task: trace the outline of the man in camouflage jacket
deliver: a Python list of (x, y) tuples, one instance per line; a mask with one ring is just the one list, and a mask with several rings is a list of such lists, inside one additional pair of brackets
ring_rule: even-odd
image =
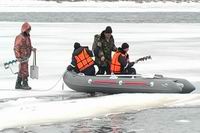
[(95, 61), (99, 69), (100, 70), (96, 73), (99, 74), (104, 74), (106, 71), (106, 74), (111, 74), (110, 70), (110, 66), (112, 58), (111, 56), (112, 52), (112, 51), (116, 51), (117, 49), (114, 43), (114, 39), (112, 35), (112, 28), (109, 26), (106, 27), (106, 28), (97, 39), (96, 41), (97, 45), (94, 49), (95, 59)]

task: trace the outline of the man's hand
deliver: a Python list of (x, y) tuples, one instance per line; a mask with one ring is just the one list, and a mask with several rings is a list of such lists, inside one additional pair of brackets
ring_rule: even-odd
[(27, 58), (17, 58), (17, 61), (21, 63), (28, 62), (29, 59)]
[(98, 47), (102, 47), (102, 43), (100, 42), (98, 42), (97, 45)]
[(68, 65), (67, 69), (68, 71), (72, 71), (73, 69), (74, 68), (70, 65)]
[(132, 67), (135, 63), (136, 62), (130, 62), (128, 65), (128, 67)]
[(17, 58), (17, 61), (21, 63), (23, 60), (21, 58)]
[(105, 57), (103, 55), (101, 58), (101, 61), (105, 61)]
[(36, 52), (37, 49), (36, 48), (32, 48), (32, 51), (35, 52)]

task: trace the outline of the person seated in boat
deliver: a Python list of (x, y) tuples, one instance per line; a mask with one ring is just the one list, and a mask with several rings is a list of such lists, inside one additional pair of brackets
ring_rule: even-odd
[(81, 43), (75, 42), (74, 45), (74, 50), (72, 54), (72, 59), (71, 63), (67, 68), (68, 71), (72, 71), (73, 70), (78, 73), (84, 73), (86, 75), (91, 75), (91, 76), (95, 75), (95, 70), (94, 63), (93, 58), (92, 60), (93, 54), (91, 50), (90, 51), (88, 47), (84, 47), (79, 44)]
[(134, 74), (132, 75), (136, 74), (136, 71), (134, 67), (133, 69), (133, 64), (134, 66), (135, 62), (130, 62), (129, 59), (129, 53), (128, 55), (129, 45), (127, 43), (123, 43), (121, 47), (119, 47), (117, 51), (114, 54), (112, 59), (111, 68), (111, 72), (115, 74)]

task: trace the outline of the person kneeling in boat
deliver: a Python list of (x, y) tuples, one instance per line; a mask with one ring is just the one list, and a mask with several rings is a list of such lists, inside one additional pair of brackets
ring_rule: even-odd
[(75, 42), (74, 45), (74, 50), (72, 54), (72, 59), (71, 63), (67, 68), (68, 71), (72, 71), (73, 70), (78, 73), (84, 73), (86, 75), (91, 75), (91, 76), (95, 75), (95, 70), (94, 63), (93, 58), (92, 60), (93, 55), (92, 51), (87, 48), (89, 47), (84, 47), (79, 44), (81, 43)]
[(111, 66), (111, 72), (115, 74), (134, 74), (132, 75), (136, 74), (136, 70), (133, 68), (131, 67), (136, 63), (134, 62), (129, 62), (129, 54), (128, 56), (129, 45), (127, 43), (123, 43), (121, 47), (118, 48), (118, 49), (113, 56)]

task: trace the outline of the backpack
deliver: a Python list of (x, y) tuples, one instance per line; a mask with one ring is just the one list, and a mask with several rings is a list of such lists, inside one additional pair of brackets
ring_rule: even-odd
[(100, 35), (96, 34), (95, 36), (94, 34), (94, 41), (92, 47), (92, 51), (94, 51), (95, 50), (100, 39)]

